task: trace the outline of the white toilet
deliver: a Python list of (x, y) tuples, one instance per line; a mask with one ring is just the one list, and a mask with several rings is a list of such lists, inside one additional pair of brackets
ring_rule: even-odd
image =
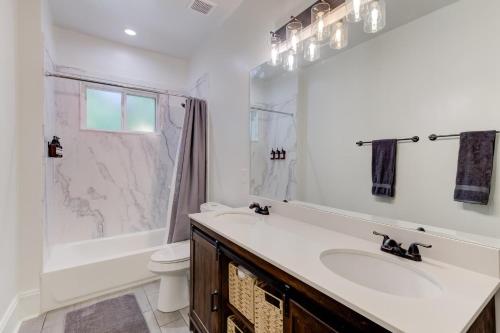
[[(150, 271), (161, 276), (160, 287), (158, 301), (158, 310), (162, 312), (173, 312), (189, 306), (188, 272), (190, 260), (190, 240), (165, 245), (162, 249), (154, 253), (151, 257), (148, 266)], [(201, 212), (206, 212), (224, 210), (230, 209), (230, 207), (221, 204), (209, 202), (201, 205), (200, 208)]]

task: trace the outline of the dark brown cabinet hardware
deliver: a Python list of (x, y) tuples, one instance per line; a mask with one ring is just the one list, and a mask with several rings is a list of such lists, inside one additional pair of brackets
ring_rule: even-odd
[(218, 311), (218, 304), (217, 306), (218, 300), (218, 292), (216, 289), (211, 295), (211, 311), (213, 312)]

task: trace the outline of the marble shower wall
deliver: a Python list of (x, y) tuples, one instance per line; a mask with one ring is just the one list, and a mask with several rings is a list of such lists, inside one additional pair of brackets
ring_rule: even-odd
[[(250, 118), (250, 159), (251, 163), (250, 178), (250, 194), (280, 200), (291, 200), (296, 197), (297, 187), (296, 173), (297, 155), (297, 130), (296, 126), (298, 82), (297, 78), (290, 80), (290, 76), (286, 74), (272, 79), (252, 79)], [(285, 160), (270, 160), (271, 149), (285, 149), (287, 154)]]
[(168, 204), (173, 172), (184, 115), (184, 110), (180, 105), (184, 99), (162, 95), (159, 101), (159, 132), (154, 134), (139, 134), (115, 133), (80, 129), (80, 82), (62, 79), (55, 79), (54, 115), (45, 117), (54, 121), (53, 126), (45, 126), (48, 131), (54, 129), (54, 133), (46, 133), (46, 137), (59, 136), (64, 149), (64, 157), (60, 159), (48, 159), (46, 177), (47, 241), (49, 245), (106, 237), (166, 227)]

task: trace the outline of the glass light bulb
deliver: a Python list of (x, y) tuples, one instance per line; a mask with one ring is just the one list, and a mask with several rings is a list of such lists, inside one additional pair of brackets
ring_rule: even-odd
[(321, 42), (329, 37), (329, 30), (326, 24), (325, 19), (327, 15), (330, 11), (330, 4), (324, 1), (322, 1), (311, 7), (311, 20), (313, 32), (317, 41)]
[(317, 34), (318, 38), (322, 39), (324, 38), (325, 26), (324, 20), (322, 16), (318, 21), (318, 23)]
[(279, 36), (275, 33), (271, 33), (271, 51), (269, 63), (272, 66), (277, 66), (281, 63), (280, 48), (280, 44), (281, 40)]
[(296, 70), (298, 66), (297, 60), (296, 56), (297, 57), (296, 53), (292, 50), (289, 50), (286, 55), (285, 58), (284, 65), (284, 69), (287, 71), (292, 72)]
[(302, 46), (300, 35), (302, 31), (302, 23), (296, 19), (295, 19), (286, 25), (286, 40), (288, 44), (290, 49), (291, 49), (296, 53), (301, 50)]
[(291, 36), (291, 47), (294, 52), (296, 52), (298, 51), (299, 39), (296, 31), (294, 31)]
[(364, 31), (367, 33), (377, 33), (385, 27), (386, 23), (386, 7), (385, 0), (373, 0), (366, 5), (366, 9), (364, 21)]
[(276, 66), (279, 65), (280, 61), (279, 55), (279, 51), (276, 46), (273, 46), (271, 50), (271, 58), (270, 63), (272, 66)]
[(307, 42), (307, 43), (304, 54), (304, 58), (308, 61), (313, 62), (319, 59), (320, 57), (320, 47), (315, 38), (310, 38)]
[(332, 34), (330, 41), (330, 47), (337, 50), (345, 48), (348, 44), (348, 27), (347, 23), (343, 20), (333, 23)]
[(370, 13), (371, 17), (372, 25), (372, 31), (377, 31), (378, 29), (378, 25), (379, 11), (377, 8), (373, 8)]
[(360, 22), (363, 18), (364, 11), (365, 7), (364, 0), (346, 0), (346, 7), (347, 13), (346, 17), (348, 22), (353, 23), (355, 23)]

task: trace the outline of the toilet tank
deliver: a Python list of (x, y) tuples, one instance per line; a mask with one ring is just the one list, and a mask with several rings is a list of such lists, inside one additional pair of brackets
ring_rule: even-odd
[(228, 210), (232, 208), (230, 207), (219, 203), (213, 202), (208, 202), (200, 205), (200, 210), (202, 213), (206, 212), (210, 212)]

